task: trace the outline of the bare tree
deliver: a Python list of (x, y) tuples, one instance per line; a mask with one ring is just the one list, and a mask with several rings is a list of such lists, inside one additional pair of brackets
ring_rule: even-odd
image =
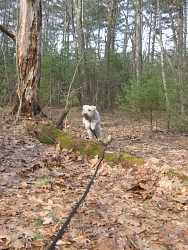
[(135, 9), (135, 45), (135, 64), (136, 78), (137, 83), (138, 81), (140, 73), (141, 75), (142, 69), (142, 21), (140, 9), (141, 9), (141, 0), (135, 0), (133, 2), (136, 8)]
[(183, 17), (185, 5), (186, 4), (185, 0), (181, 0), (183, 1), (177, 2), (178, 26), (177, 35), (178, 44), (177, 45), (177, 55), (178, 73), (178, 81), (180, 92), (181, 110), (181, 114), (184, 115), (185, 115), (185, 111), (186, 99), (184, 86), (183, 71), (183, 61), (184, 47), (183, 40), (184, 42), (183, 35), (183, 23), (184, 15)]
[(78, 71), (79, 77), (80, 75), (80, 80), (78, 84), (78, 87), (80, 90), (77, 95), (78, 96), (79, 104), (83, 105), (82, 104), (86, 101), (87, 94), (90, 93), (89, 85), (88, 84), (86, 89), (82, 88), (84, 82), (84, 85), (86, 81), (85, 62), (86, 64), (85, 53), (85, 43), (83, 27), (83, 23), (84, 19), (83, 12), (84, 0), (73, 0), (73, 7), (75, 15), (75, 21), (76, 25), (75, 32), (76, 36), (73, 38), (76, 38), (77, 48), (77, 60), (81, 60), (79, 64)]
[(20, 0), (20, 22), (19, 33), (15, 34), (7, 30), (4, 27), (0, 26), (0, 30), (3, 32), (16, 42), (17, 54), (18, 86), (16, 92), (15, 104), (13, 108), (13, 113), (16, 113), (18, 111), (24, 113), (34, 113), (35, 115), (41, 111), (39, 104), (39, 92), (40, 80), (41, 58), (41, 43), (42, 21), (42, 11), (41, 0)]
[(117, 2), (116, 0), (112, 0), (108, 2), (108, 20), (107, 35), (105, 49), (105, 61), (106, 65), (105, 80), (105, 85), (104, 92), (105, 90), (104, 96), (106, 96), (108, 98), (106, 103), (105, 104), (106, 107), (111, 105), (111, 99), (112, 97), (110, 93), (110, 89), (109, 74), (110, 57), (110, 53), (113, 52), (114, 52), (114, 48), (115, 32), (116, 20)]
[(186, 55), (185, 50), (186, 52), (186, 44), (187, 28), (186, 19), (187, 21), (186, 14), (187, 16), (186, 9), (186, 1), (184, 0), (174, 0), (173, 3), (171, 2), (168, 3), (168, 10), (171, 22), (171, 26), (173, 35), (173, 41), (176, 49), (175, 58), (175, 67), (174, 67), (176, 71), (176, 83), (178, 84), (179, 88), (180, 104), (181, 114), (184, 115), (186, 114), (186, 102), (187, 98), (186, 93), (186, 87), (185, 85), (186, 79), (184, 78), (186, 74), (184, 73), (187, 71), (186, 66), (184, 63), (184, 60)]
[(159, 19), (159, 23), (160, 37), (161, 47), (160, 45), (161, 51), (161, 58), (160, 56), (161, 64), (162, 75), (164, 90), (165, 92), (166, 106), (168, 114), (169, 114), (170, 109), (170, 105), (168, 95), (167, 87), (166, 76), (164, 66), (164, 55), (165, 53), (163, 45), (162, 36), (162, 24), (160, 8), (160, 0), (157, 0), (157, 8)]

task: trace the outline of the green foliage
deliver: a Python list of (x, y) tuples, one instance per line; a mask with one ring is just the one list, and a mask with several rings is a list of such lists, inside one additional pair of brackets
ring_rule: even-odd
[(184, 182), (187, 183), (188, 179), (188, 176), (179, 172), (176, 170), (172, 168), (169, 170), (169, 174), (170, 173), (174, 176), (178, 177), (179, 178)]
[(143, 207), (145, 210), (149, 210), (150, 208), (148, 205), (144, 204), (143, 203)]
[(175, 116), (173, 120), (172, 122), (173, 122), (171, 126), (172, 128), (181, 133), (183, 132), (188, 133), (188, 124), (187, 120), (185, 120), (177, 119)]
[(96, 77), (99, 83), (101, 96), (99, 99), (100, 105), (101, 106), (105, 108), (107, 104), (113, 108), (115, 105), (116, 97), (120, 94), (121, 96), (122, 91), (121, 84), (122, 82), (124, 86), (129, 85), (130, 73), (130, 67), (126, 65), (130, 63), (128, 58), (124, 58), (123, 59), (122, 54), (116, 53), (112, 53), (112, 51), (110, 55), (109, 68), (107, 73), (107, 68), (106, 61), (104, 60), (100, 63), (102, 64), (98, 66), (96, 70)]
[(44, 240), (41, 236), (35, 233), (28, 235), (36, 240), (36, 242), (40, 242)]
[(130, 81), (130, 86), (128, 85), (122, 84), (122, 94), (119, 94), (118, 97), (117, 102), (121, 108), (126, 109), (127, 109), (138, 112), (144, 112), (150, 110), (164, 110), (165, 108), (165, 100), (164, 89), (163, 87), (161, 73), (158, 68), (150, 64), (148, 64), (145, 70), (141, 76), (140, 79), (139, 83), (138, 83), (134, 81)]
[(123, 66), (123, 62), (121, 56), (121, 54), (115, 53), (111, 53), (110, 56), (110, 73), (112, 73), (112, 76), (115, 71), (117, 75), (119, 72), (123, 72), (124, 68)]
[[(75, 59), (73, 58), (67, 57), (64, 50), (59, 51), (57, 50), (53, 50), (53, 53), (46, 52), (42, 57), (41, 80), (40, 90), (40, 94), (41, 102), (43, 105), (47, 103), (52, 102), (52, 104), (61, 104), (65, 105), (68, 92), (70, 84), (72, 80), (77, 63)], [(76, 105), (78, 102), (77, 98), (75, 94), (75, 90), (77, 86), (77, 76), (76, 74), (72, 89), (71, 90), (71, 95), (69, 100), (70, 104)]]
[(37, 226), (41, 226), (43, 224), (41, 220), (39, 219), (36, 221), (35, 221), (34, 225)]
[[(2, 47), (0, 52), (0, 105), (2, 104), (4, 105), (9, 102), (10, 102), (12, 96), (14, 96), (15, 86), (17, 82), (16, 67), (16, 63), (14, 50), (14, 46), (12, 47), (4, 49), (3, 47)], [(3, 53), (1, 53), (2, 52), (3, 50)]]
[(64, 221), (58, 218), (57, 217), (55, 214), (50, 214), (50, 216), (53, 220), (53, 221), (57, 222), (61, 224), (64, 224)]

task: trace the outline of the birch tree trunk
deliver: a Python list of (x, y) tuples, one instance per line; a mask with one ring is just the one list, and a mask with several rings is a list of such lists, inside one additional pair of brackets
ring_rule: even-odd
[(73, 5), (75, 13), (76, 26), (75, 33), (76, 31), (76, 36), (75, 34), (74, 39), (78, 39), (74, 42), (78, 44), (77, 45), (75, 48), (77, 49), (78, 56), (77, 60), (81, 59), (81, 62), (78, 68), (78, 72), (80, 76), (80, 81), (78, 85), (78, 89), (80, 89), (79, 93), (78, 94), (78, 98), (80, 105), (84, 105), (83, 104), (87, 95), (88, 92), (89, 94), (89, 90), (85, 95), (82, 85), (85, 81), (85, 68), (84, 70), (85, 62), (85, 54), (84, 56), (85, 44), (83, 28), (83, 1), (85, 0), (73, 0)]
[(166, 103), (166, 107), (168, 115), (169, 115), (170, 109), (169, 99), (168, 96), (167, 87), (165, 71), (164, 66), (164, 50), (162, 36), (162, 22), (161, 17), (160, 4), (160, 0), (157, 0), (157, 8), (159, 19), (159, 25), (160, 37), (161, 47), (160, 45), (161, 51), (161, 59), (160, 57), (161, 63), (162, 77), (163, 83), (165, 94)]
[(76, 21), (76, 29), (77, 35), (78, 41), (77, 39), (78, 45), (78, 51), (79, 57), (81, 57), (84, 51), (84, 47), (85, 43), (84, 42), (83, 25), (83, 0), (74, 0), (74, 5)]
[(105, 48), (105, 68), (106, 66), (105, 73), (105, 86), (103, 92), (104, 90), (104, 95), (106, 99), (104, 105), (105, 108), (110, 107), (113, 96), (111, 95), (109, 77), (109, 71), (110, 55), (111, 51), (114, 52), (114, 44), (115, 34), (116, 16), (116, 8), (117, 4), (116, 0), (112, 0), (108, 2), (108, 23), (107, 36)]
[[(16, 91), (16, 97), (15, 104), (13, 109), (13, 113), (20, 111), (23, 113), (30, 113), (34, 112), (35, 115), (41, 111), (39, 104), (39, 92), (40, 82), (41, 60), (41, 44), (42, 22), (42, 11), (41, 0), (20, 0), (20, 27), (19, 32), (16, 43), (17, 43), (17, 58), (18, 80), (18, 87)], [(33, 103), (35, 104), (33, 107)]]
[(142, 72), (142, 31), (141, 14), (139, 10), (141, 9), (141, 0), (135, 0), (135, 6), (137, 6), (138, 6), (138, 8), (136, 7), (135, 20), (135, 64), (136, 80), (138, 83), (139, 79), (139, 76)]
[(185, 2), (183, 1), (179, 3), (177, 3), (178, 22), (178, 27), (177, 36), (178, 34), (177, 54), (178, 60), (177, 58), (178, 66), (178, 81), (180, 92), (181, 110), (181, 114), (184, 115), (185, 115), (185, 107), (186, 101), (183, 77), (183, 17), (183, 11)]

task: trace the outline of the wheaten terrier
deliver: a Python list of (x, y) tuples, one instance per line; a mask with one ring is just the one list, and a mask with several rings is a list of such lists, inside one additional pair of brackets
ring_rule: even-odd
[(82, 115), (83, 117), (83, 123), (85, 126), (85, 130), (86, 128), (89, 138), (89, 139), (93, 139), (95, 136), (97, 140), (101, 141), (102, 139), (102, 133), (100, 123), (100, 117), (99, 113), (96, 108), (96, 106), (83, 105)]

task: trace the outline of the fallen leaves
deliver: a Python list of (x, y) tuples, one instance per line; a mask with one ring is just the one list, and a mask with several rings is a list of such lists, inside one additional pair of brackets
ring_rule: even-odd
[[(156, 149), (155, 156), (151, 155), (146, 164), (127, 169), (120, 166), (110, 166), (103, 161), (88, 195), (77, 211), (63, 237), (57, 243), (58, 249), (91, 249), (96, 250), (115, 249), (136, 250), (140, 249), (159, 250), (169, 249), (182, 250), (187, 248), (188, 228), (188, 185), (178, 176), (174, 176), (172, 161), (166, 162), (155, 157), (160, 154)], [(51, 243), (72, 210), (83, 194), (99, 160), (98, 156), (89, 159), (71, 150), (60, 150), (58, 146), (47, 146), (24, 134), (24, 130), (21, 124), (15, 127), (3, 125), (0, 131), (0, 196), (0, 249), (46, 249)], [(140, 152), (140, 148), (143, 138), (143, 132), (138, 135), (123, 135), (124, 126), (114, 128), (113, 133), (118, 130), (122, 137), (119, 143), (127, 143), (133, 152)], [(177, 154), (176, 167), (179, 159), (180, 164), (185, 164), (186, 150), (171, 148), (168, 153), (168, 157)], [(144, 140), (145, 150), (153, 151)], [(168, 146), (160, 144), (158, 149), (162, 150)], [(111, 118), (108, 122), (113, 121)]]

